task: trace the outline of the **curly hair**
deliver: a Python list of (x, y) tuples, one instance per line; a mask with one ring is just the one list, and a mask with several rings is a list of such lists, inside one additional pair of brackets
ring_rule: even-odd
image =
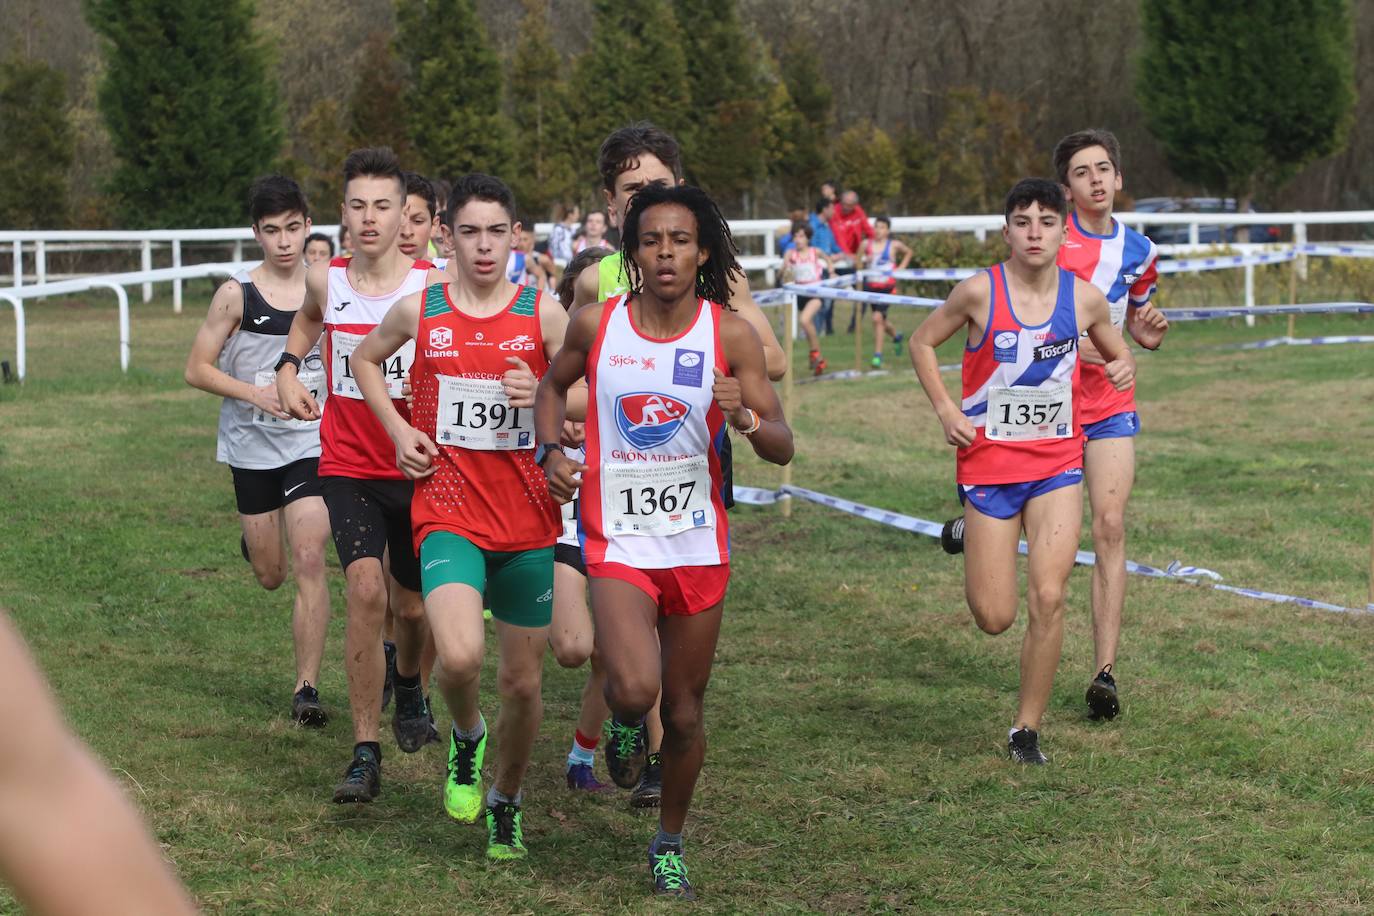
[(638, 248), (639, 224), (643, 214), (651, 207), (662, 204), (678, 204), (693, 212), (697, 226), (697, 239), (699, 247), (709, 252), (708, 260), (698, 269), (695, 288), (696, 295), (730, 309), (730, 288), (733, 278), (745, 276), (736, 256), (738, 250), (728, 225), (714, 201), (701, 189), (686, 185), (672, 186), (650, 185), (637, 192), (631, 201), (622, 231), (621, 250), (632, 293), (643, 289), (643, 279), (634, 256)]

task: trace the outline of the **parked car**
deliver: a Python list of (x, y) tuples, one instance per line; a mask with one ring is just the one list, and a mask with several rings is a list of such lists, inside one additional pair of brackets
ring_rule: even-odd
[[(1196, 197), (1190, 198), (1156, 197), (1137, 200), (1133, 208), (1135, 212), (1216, 214), (1237, 212), (1235, 198), (1212, 198)], [(1143, 230), (1157, 245), (1190, 243), (1188, 224), (1169, 224), (1165, 225), (1146, 225)], [(1218, 245), (1236, 242), (1237, 226), (1198, 225), (1198, 243)], [(1281, 229), (1278, 225), (1250, 225), (1249, 241), (1253, 243), (1279, 242)], [(1252, 205), (1245, 211), (1251, 213), (1258, 212)]]

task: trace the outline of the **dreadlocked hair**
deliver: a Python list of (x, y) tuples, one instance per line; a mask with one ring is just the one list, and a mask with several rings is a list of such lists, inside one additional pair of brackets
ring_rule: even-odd
[(662, 204), (678, 204), (690, 210), (695, 217), (699, 247), (709, 252), (708, 260), (698, 269), (695, 287), (696, 295), (730, 310), (730, 285), (736, 277), (743, 278), (744, 273), (736, 257), (738, 250), (727, 222), (712, 199), (699, 188), (685, 185), (671, 186), (651, 184), (636, 192), (631, 201), (622, 231), (621, 252), (632, 292), (637, 293), (643, 289), (642, 277), (635, 256), (638, 247), (639, 225), (642, 215), (651, 207)]

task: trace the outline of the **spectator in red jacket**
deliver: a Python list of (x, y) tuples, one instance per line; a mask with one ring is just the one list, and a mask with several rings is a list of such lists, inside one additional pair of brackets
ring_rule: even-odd
[(873, 228), (863, 208), (859, 205), (857, 192), (846, 189), (842, 194), (831, 221), (831, 229), (839, 246), (851, 259), (855, 258), (863, 241), (874, 237)]

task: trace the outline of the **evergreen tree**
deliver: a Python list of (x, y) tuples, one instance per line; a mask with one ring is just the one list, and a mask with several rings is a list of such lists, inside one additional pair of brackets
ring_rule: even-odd
[(517, 166), (513, 160), (514, 146), (510, 124), (501, 111), (503, 82), (500, 61), (472, 0), (398, 0), (396, 57), (410, 66), (410, 79), (404, 95), (406, 122), (417, 160), (411, 167), (433, 178), (449, 179), (468, 172), (481, 171), (510, 180)]
[(780, 72), (789, 97), (789, 104), (780, 110), (777, 131), (782, 149), (772, 171), (780, 181), (789, 204), (809, 208), (818, 194), (820, 184), (831, 177), (834, 166), (828, 151), (828, 135), (834, 120), (833, 94), (819, 68), (819, 51), (810, 41), (792, 40), (784, 47), (780, 62)]
[(248, 0), (85, 0), (86, 19), (103, 40), (107, 68), (98, 97), (117, 161), (110, 185), (121, 219), (129, 226), (219, 227), (243, 224), (247, 191), (254, 178), (272, 168), (280, 153), (283, 129), (268, 58), (253, 29), (253, 4)]
[(72, 134), (65, 86), (61, 75), (46, 63), (16, 56), (0, 63), (0, 122), (9, 154), (0, 159), (0, 226), (12, 229), (35, 229), (58, 228), (65, 224), (68, 211), (68, 185), (66, 171), (72, 162)]
[(603, 138), (613, 130), (635, 121), (649, 120), (675, 135), (684, 148), (690, 146), (690, 128), (698, 115), (692, 109), (681, 35), (666, 0), (592, 0), (593, 16), (592, 42), (588, 51), (579, 57), (574, 65), (576, 161), (585, 181), (597, 181), (596, 155)]
[(1355, 96), (1351, 15), (1347, 0), (1312, 0), (1302, 4), (1281, 0), (1218, 0), (1200, 4), (1185, 0), (1145, 0), (1142, 7), (1145, 42), (1139, 62), (1137, 94), (1151, 131), (1164, 147), (1171, 168), (1180, 178), (1238, 198), (1239, 209), (1245, 209), (1256, 190), (1281, 184), (1308, 162), (1339, 150), (1345, 141)]
[[(405, 119), (406, 74), (393, 50), (391, 36), (388, 31), (378, 29), (371, 32), (362, 45), (362, 59), (368, 63), (366, 71), (359, 74), (349, 98), (347, 131), (351, 148), (387, 146), (395, 152), (403, 164), (409, 163), (414, 156)], [(335, 171), (341, 171), (341, 161), (335, 164)]]
[(510, 175), (518, 204), (529, 215), (544, 219), (552, 204), (563, 201), (574, 202), (579, 196), (577, 172), (573, 159), (573, 125), (568, 106), (568, 94), (563, 62), (554, 47), (549, 22), (549, 0), (523, 0), (526, 13), (521, 23), (508, 82), (521, 167)]
[(891, 198), (900, 192), (903, 166), (891, 137), (866, 119), (847, 129), (838, 139), (835, 151), (835, 162), (843, 178), (844, 187), (858, 192), (865, 209), (877, 213), (886, 209)]

